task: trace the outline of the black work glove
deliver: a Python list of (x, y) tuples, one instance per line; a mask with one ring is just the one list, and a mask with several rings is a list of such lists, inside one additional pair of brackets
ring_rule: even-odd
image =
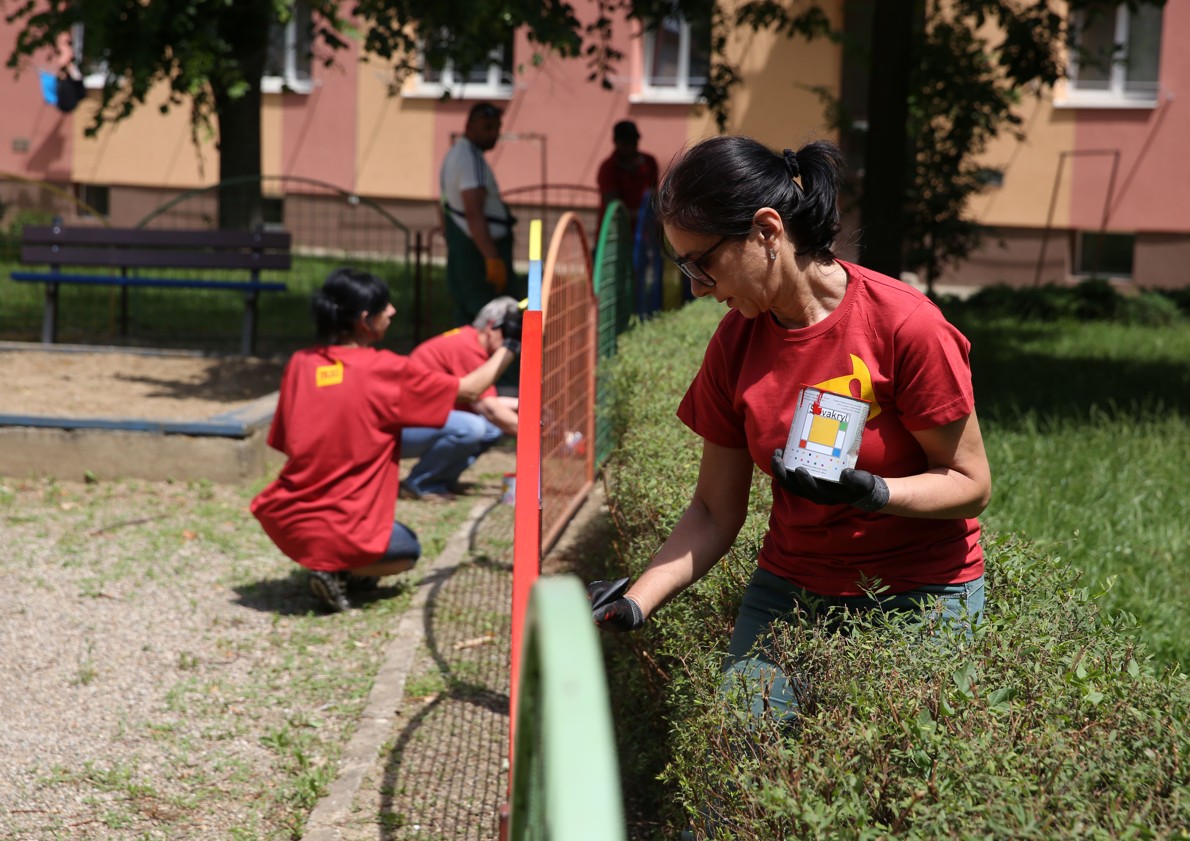
[(503, 346), (507, 348), (514, 353), (520, 353), (521, 344), (523, 317), (522, 312), (518, 309), (507, 314), (500, 325), (503, 337)]
[(639, 606), (635, 601), (622, 595), (628, 588), (629, 578), (624, 578), (613, 581), (596, 580), (587, 584), (588, 596), (591, 603), (593, 618), (598, 627), (621, 631), (629, 631), (639, 629), (644, 623), (644, 617)]
[(776, 449), (771, 464), (773, 476), (779, 485), (788, 492), (822, 505), (849, 504), (868, 512), (878, 511), (889, 502), (889, 490), (884, 479), (867, 471), (845, 468), (837, 482), (816, 478), (804, 467), (799, 467), (789, 472), (783, 462), (783, 450)]

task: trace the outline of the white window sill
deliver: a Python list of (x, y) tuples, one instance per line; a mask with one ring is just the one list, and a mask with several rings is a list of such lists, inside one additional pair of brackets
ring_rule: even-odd
[(1157, 107), (1159, 101), (1155, 98), (1146, 98), (1126, 97), (1109, 93), (1078, 93), (1068, 92), (1065, 96), (1053, 100), (1053, 106), (1057, 109), (1114, 109), (1151, 110)]
[(628, 99), (631, 104), (681, 104), (688, 105), (697, 103), (701, 92), (697, 90), (688, 90), (657, 88), (649, 88), (629, 95)]
[(305, 79), (289, 78), (278, 76), (266, 76), (261, 79), (260, 89), (262, 94), (274, 94), (291, 93), (305, 95), (310, 94), (314, 88), (313, 80)]
[(455, 100), (494, 100), (507, 101), (512, 99), (514, 92), (513, 85), (500, 85), (496, 86), (484, 84), (448, 85), (422, 82), (418, 80), (413, 82), (401, 94), (404, 98), (417, 99), (438, 99), (449, 98)]

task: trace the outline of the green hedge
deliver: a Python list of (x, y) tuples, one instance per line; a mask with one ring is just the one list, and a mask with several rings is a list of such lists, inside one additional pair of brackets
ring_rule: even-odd
[[(1134, 623), (1126, 613), (1107, 618), (1075, 570), (1013, 537), (987, 537), (989, 620), (971, 643), (926, 644), (897, 622), (853, 619), (846, 634), (827, 634), (814, 627), (792, 627), (780, 645), (781, 657), (810, 678), (815, 692), (795, 731), (751, 724), (717, 694), (720, 658), (765, 526), (770, 495), (767, 479), (757, 472), (748, 521), (730, 556), (634, 635), (604, 635), (626, 794), (634, 838), (673, 838), (685, 826), (717, 839), (838, 838), (1190, 838), (1190, 737), (1187, 726), (1190, 689), (1180, 672), (1156, 670), (1134, 636)], [(616, 420), (622, 443), (606, 469), (609, 505), (621, 536), (616, 560), (596, 574), (638, 574), (690, 500), (702, 445), (673, 415), (723, 309), (700, 302), (625, 334), (613, 373)]]

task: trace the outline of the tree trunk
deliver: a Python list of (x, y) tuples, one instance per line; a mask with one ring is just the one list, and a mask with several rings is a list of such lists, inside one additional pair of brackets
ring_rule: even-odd
[(869, 74), (868, 127), (865, 149), (865, 173), (861, 200), (862, 260), (865, 266), (893, 277), (899, 277), (902, 270), (905, 223), (904, 206), (907, 189), (913, 178), (912, 144), (908, 134), (908, 103), (914, 44), (919, 22), (924, 20), (924, 0), (878, 0), (873, 9), (871, 55)]
[(214, 83), (214, 95), (219, 134), (219, 228), (223, 230), (254, 230), (263, 222), (261, 180), (261, 98), (260, 82), (265, 70), (271, 14), (271, 0), (237, 0), (220, 19), (221, 34), (225, 37), (238, 61), (248, 88), (234, 98), (227, 88)]

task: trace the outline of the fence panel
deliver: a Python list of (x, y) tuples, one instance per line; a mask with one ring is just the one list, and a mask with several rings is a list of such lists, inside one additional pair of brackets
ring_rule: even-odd
[(616, 755), (602, 657), (584, 588), (575, 576), (540, 578), (534, 585), (526, 618), (516, 731), (517, 737), (511, 795), (510, 840), (522, 841), (624, 841), (625, 826)]
[(593, 284), (598, 302), (598, 361), (596, 378), (595, 465), (602, 465), (613, 448), (611, 421), (604, 410), (609, 402), (604, 360), (616, 355), (617, 336), (628, 327), (635, 304), (633, 298), (632, 233), (627, 208), (620, 201), (614, 201), (607, 209), (603, 218), (595, 251)]
[(597, 324), (598, 313), (592, 286), (590, 253), (584, 229), (575, 214), (565, 214), (556, 225), (544, 264), (542, 302), (544, 333), (543, 359), (541, 463), (543, 555), (550, 548), (591, 487), (594, 473), (594, 410)]
[[(370, 271), (388, 282), (397, 312), (383, 346), (404, 352), (412, 348), (418, 335), (412, 315), (419, 312), (414, 271), (414, 243), (411, 231), (378, 203), (325, 182), (298, 176), (263, 176), (258, 179), (264, 199), (264, 223), (291, 232), (294, 256), (293, 268), (287, 272), (262, 274), (262, 279), (286, 282), (288, 291), (269, 295), (261, 304), (259, 334), (263, 353), (286, 353), (313, 342), (313, 327), (309, 312), (310, 297), (333, 269), (346, 265)], [(254, 176), (185, 192), (149, 211), (135, 226), (158, 229), (212, 228), (218, 220), (220, 202), (228, 199), (220, 194), (228, 187), (245, 186)], [(223, 338), (196, 336), (185, 340), (207, 348)], [(205, 308), (226, 304), (206, 292), (211, 301), (196, 300), (194, 306)], [(157, 297), (177, 307), (180, 302), (175, 293), (167, 298), (159, 292)], [(153, 322), (142, 318), (141, 332), (153, 330)], [(171, 336), (152, 335), (156, 344), (170, 342)], [(152, 297), (140, 294), (147, 314)]]
[(642, 318), (649, 318), (664, 307), (664, 282), (663, 261), (658, 224), (651, 199), (651, 193), (647, 193), (642, 203), (634, 234), (633, 263), (637, 292), (637, 314)]

